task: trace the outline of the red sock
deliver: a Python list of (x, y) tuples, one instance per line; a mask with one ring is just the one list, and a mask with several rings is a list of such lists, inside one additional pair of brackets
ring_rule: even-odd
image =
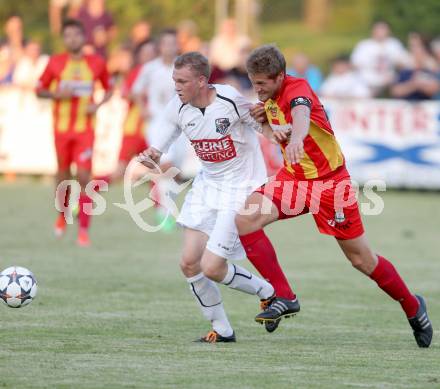
[[(79, 213), (78, 215), (79, 227), (82, 228), (88, 229), (90, 224), (90, 215), (86, 214), (85, 209), (84, 209), (86, 204), (90, 204), (92, 203), (92, 199), (90, 197), (83, 193), (81, 193), (79, 199)], [(87, 206), (88, 209), (91, 206)]]
[(392, 298), (400, 303), (408, 318), (414, 317), (416, 315), (419, 305), (418, 301), (415, 296), (411, 294), (406, 285), (391, 262), (383, 257), (378, 255), (378, 264), (370, 276), (378, 285), (378, 286)]
[(241, 235), (240, 239), (250, 261), (259, 272), (267, 281), (271, 283), (275, 290), (276, 296), (293, 300), (297, 297), (293, 292), (278, 262), (276, 254), (272, 244), (262, 229), (259, 230), (246, 235)]
[[(104, 175), (102, 176), (98, 176), (94, 177), (94, 181), (95, 180), (99, 181), (98, 180), (106, 182), (109, 186), (111, 184), (112, 180), (111, 175)], [(97, 183), (94, 187), (94, 191), (97, 192), (99, 191), (99, 186)]]

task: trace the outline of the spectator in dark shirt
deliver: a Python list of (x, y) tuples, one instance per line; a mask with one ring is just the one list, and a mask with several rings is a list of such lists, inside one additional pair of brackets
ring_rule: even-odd
[(437, 64), (431, 55), (427, 46), (423, 41), (418, 34), (410, 34), (409, 39), (409, 48), (411, 59), (410, 66), (401, 70), (398, 74), (396, 82), (391, 88), (390, 92), (393, 97), (406, 99), (413, 101), (427, 100), (431, 99), (439, 93), (440, 89), (440, 80), (438, 76)]
[(79, 9), (78, 18), (84, 26), (86, 35), (86, 46), (85, 50), (88, 52), (94, 52), (104, 57), (107, 57), (107, 46), (109, 42), (115, 38), (116, 30), (111, 14), (105, 9), (105, 0), (87, 0), (84, 6)]

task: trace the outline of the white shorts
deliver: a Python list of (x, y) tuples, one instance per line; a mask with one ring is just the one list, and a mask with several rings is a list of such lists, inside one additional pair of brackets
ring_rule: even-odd
[(213, 253), (228, 260), (240, 260), (246, 258), (246, 253), (240, 241), (235, 223), (236, 209), (228, 209), (224, 207), (220, 209), (208, 205), (203, 190), (200, 190), (200, 185), (194, 183), (193, 187), (188, 193), (186, 197), (177, 221), (182, 226), (203, 232), (209, 236), (206, 248)]

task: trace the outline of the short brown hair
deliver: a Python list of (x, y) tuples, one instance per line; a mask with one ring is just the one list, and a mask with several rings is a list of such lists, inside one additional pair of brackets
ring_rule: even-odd
[(188, 52), (177, 57), (174, 63), (174, 67), (177, 69), (188, 66), (195, 74), (204, 76), (209, 80), (210, 74), (210, 68), (209, 63), (207, 58), (198, 52)]
[(75, 27), (79, 29), (84, 35), (85, 33), (85, 29), (83, 24), (80, 20), (71, 18), (68, 18), (63, 21), (61, 30), (62, 34), (64, 32), (66, 28), (73, 27)]
[(249, 74), (265, 74), (271, 78), (275, 78), (279, 74), (282, 72), (286, 73), (286, 62), (284, 57), (280, 50), (274, 45), (264, 45), (259, 47), (252, 51), (247, 60), (246, 65), (247, 70)]

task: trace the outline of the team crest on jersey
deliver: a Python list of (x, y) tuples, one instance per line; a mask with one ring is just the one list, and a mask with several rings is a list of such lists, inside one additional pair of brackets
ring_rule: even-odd
[(215, 120), (216, 130), (216, 132), (221, 134), (224, 135), (225, 135), (231, 123), (230, 122), (228, 118), (219, 118)]
[(275, 105), (273, 105), (269, 107), (269, 110), (272, 116), (273, 117), (277, 117), (278, 113), (277, 106)]
[(343, 223), (345, 220), (345, 215), (343, 211), (337, 211), (336, 210), (334, 219), (336, 223)]

